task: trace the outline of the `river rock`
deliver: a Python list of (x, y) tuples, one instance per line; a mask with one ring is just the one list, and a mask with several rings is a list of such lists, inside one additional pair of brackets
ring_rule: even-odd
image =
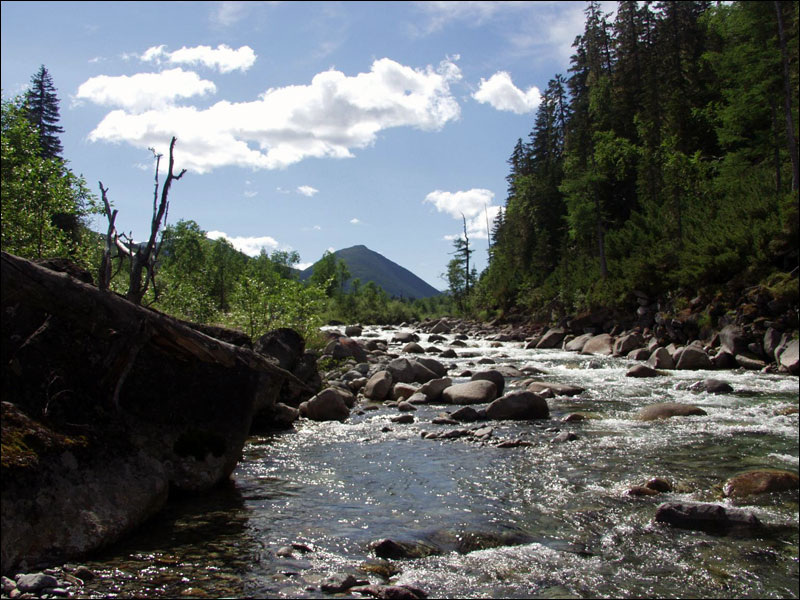
[(704, 503), (680, 503), (668, 502), (660, 505), (656, 510), (655, 521), (679, 528), (702, 531), (713, 534), (746, 533), (756, 534), (764, 530), (764, 526), (751, 511), (733, 508), (727, 508), (718, 504)]
[(423, 384), (436, 378), (439, 376), (421, 362), (413, 359), (411, 362), (414, 379), (415, 382)]
[(295, 408), (279, 402), (276, 404), (270, 420), (272, 427), (279, 429), (284, 429), (291, 428), (292, 424), (299, 418), (299, 410)]
[(575, 385), (552, 382), (532, 382), (527, 387), (528, 391), (541, 395), (547, 392), (551, 393), (554, 396), (577, 396), (584, 392), (585, 388)]
[(578, 435), (572, 432), (568, 432), (564, 431), (566, 432), (561, 432), (551, 439), (549, 443), (563, 443), (573, 441), (580, 439)]
[(649, 366), (656, 369), (664, 369), (671, 370), (675, 368), (675, 364), (671, 354), (666, 348), (659, 347), (652, 352), (648, 361)]
[(415, 334), (408, 332), (398, 332), (392, 337), (392, 342), (402, 343), (404, 344), (412, 342), (418, 342), (420, 337)]
[(422, 385), (419, 389), (419, 392), (425, 395), (428, 401), (433, 402), (437, 402), (441, 400), (443, 391), (452, 385), (452, 379), (444, 377), (431, 380)]
[(664, 403), (659, 403), (647, 406), (641, 409), (637, 415), (637, 420), (648, 421), (670, 418), (676, 416), (698, 416), (707, 415), (706, 411), (694, 405), (669, 402)]
[(564, 330), (560, 328), (551, 328), (541, 338), (536, 345), (536, 349), (550, 349), (560, 347), (566, 334)]
[(465, 404), (463, 405), (489, 403), (497, 397), (496, 385), (492, 382), (487, 380), (478, 380), (450, 386), (443, 391), (442, 397), (445, 402), (452, 404)]
[(734, 356), (725, 350), (720, 350), (713, 358), (714, 368), (722, 370), (733, 369), (737, 368), (738, 365)]
[(428, 357), (420, 356), (413, 359), (418, 363), (424, 366), (429, 370), (433, 372), (438, 378), (446, 377), (447, 373), (447, 369), (442, 363), (435, 359)]
[(613, 354), (616, 356), (624, 356), (636, 349), (642, 348), (644, 344), (644, 339), (641, 334), (636, 332), (621, 336), (615, 340), (613, 348)]
[(760, 370), (766, 367), (766, 363), (762, 360), (750, 354), (737, 354), (735, 358), (736, 363), (741, 367), (747, 370)]
[(737, 325), (726, 325), (719, 333), (720, 344), (721, 350), (725, 351), (734, 356), (747, 352), (749, 341), (743, 329)]
[(639, 361), (647, 361), (651, 355), (651, 351), (646, 348), (639, 348), (631, 351), (625, 356), (629, 359)]
[(738, 475), (726, 481), (723, 487), (724, 496), (735, 497), (744, 497), (752, 495), (796, 489), (800, 486), (798, 475), (790, 471), (771, 469), (760, 469), (746, 472)]
[(23, 593), (30, 592), (34, 593), (39, 592), (47, 588), (53, 588), (58, 587), (58, 581), (56, 577), (43, 573), (22, 574), (16, 581), (16, 586), (19, 591)]
[(480, 420), (480, 413), (471, 406), (464, 406), (449, 415), (450, 419), (460, 422), (474, 422)]
[(372, 377), (370, 377), (364, 389), (364, 394), (367, 398), (378, 401), (381, 401), (387, 398), (392, 387), (392, 374), (386, 370), (376, 372)]
[(333, 594), (344, 592), (356, 586), (367, 585), (369, 581), (356, 579), (356, 577), (351, 574), (333, 574), (321, 582), (320, 589), (324, 592)]
[(517, 391), (506, 394), (490, 403), (486, 410), (487, 418), (495, 420), (519, 420), (540, 419), (549, 418), (549, 411), (547, 403), (543, 398), (529, 391)]
[(410, 342), (403, 347), (402, 351), (403, 353), (420, 354), (424, 354), (425, 350), (419, 343), (415, 342)]
[(401, 383), (395, 383), (392, 389), (391, 396), (392, 400), (405, 400), (422, 389), (412, 384), (399, 382)]
[(794, 339), (780, 352), (778, 361), (780, 368), (794, 375), (800, 374), (800, 340)]
[(682, 349), (675, 368), (679, 370), (704, 370), (713, 369), (714, 366), (706, 352), (702, 349), (691, 345)]
[(358, 362), (364, 362), (368, 361), (366, 351), (361, 347), (357, 341), (347, 337), (340, 337), (329, 342), (323, 353), (331, 355), (333, 359), (339, 360), (340, 359), (353, 358)]
[(733, 392), (733, 389), (731, 385), (724, 381), (712, 378), (709, 378), (700, 383), (700, 389), (712, 394), (724, 394)]
[(358, 337), (362, 335), (363, 331), (363, 326), (356, 324), (352, 325), (346, 326), (345, 331), (345, 336), (350, 338), (354, 337)]
[(391, 373), (393, 381), (405, 383), (413, 383), (415, 380), (415, 373), (413, 364), (408, 358), (396, 358), (389, 362), (385, 369)]
[(580, 354), (601, 355), (611, 355), (613, 352), (613, 339), (611, 335), (603, 333), (592, 337), (585, 343)]
[[(447, 334), (451, 332), (451, 328), (448, 325), (444, 320), (440, 320), (430, 329), (430, 333), (435, 334)], [(445, 338), (441, 337), (439, 338), (442, 340)], [(430, 337), (428, 341), (432, 341)]]
[(419, 587), (403, 584), (399, 585), (371, 585), (351, 588), (351, 592), (356, 592), (363, 595), (368, 595), (381, 600), (424, 600), (429, 596)]
[(638, 364), (631, 367), (626, 373), (626, 377), (641, 378), (648, 378), (660, 376), (659, 375), (658, 371), (646, 365), (642, 364)]
[(309, 400), (301, 404), (299, 409), (301, 415), (315, 421), (331, 421), (333, 420), (342, 421), (346, 420), (349, 415), (348, 403), (353, 401), (352, 395), (340, 388), (330, 387), (325, 389)]
[(471, 381), (484, 380), (492, 381), (495, 385), (498, 396), (502, 395), (505, 387), (505, 378), (498, 370), (490, 369), (491, 370), (486, 370), (475, 373), (471, 376)]
[(576, 337), (573, 339), (565, 343), (564, 349), (568, 351), (578, 352), (582, 352), (585, 345), (593, 336), (593, 334), (588, 333)]

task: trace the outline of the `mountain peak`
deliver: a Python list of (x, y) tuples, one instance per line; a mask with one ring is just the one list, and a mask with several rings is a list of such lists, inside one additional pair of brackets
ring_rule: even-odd
[[(371, 281), (383, 288), (389, 296), (407, 298), (425, 298), (437, 295), (441, 293), (410, 271), (363, 245), (356, 245), (338, 250), (333, 253), (337, 258), (345, 263), (351, 275), (348, 283), (358, 278), (363, 285)], [(313, 272), (314, 265), (300, 272), (300, 279), (307, 280)]]

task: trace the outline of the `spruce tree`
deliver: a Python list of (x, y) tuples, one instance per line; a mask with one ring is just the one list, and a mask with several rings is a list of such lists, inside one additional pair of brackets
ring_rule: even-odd
[(58, 135), (64, 131), (58, 124), (59, 118), (59, 102), (52, 78), (43, 64), (31, 80), (31, 86), (26, 95), (26, 105), (28, 120), (38, 128), (42, 157), (46, 159), (56, 158), (61, 159), (63, 148)]

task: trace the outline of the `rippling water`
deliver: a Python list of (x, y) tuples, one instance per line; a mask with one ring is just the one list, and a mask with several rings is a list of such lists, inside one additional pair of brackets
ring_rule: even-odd
[[(580, 397), (549, 399), (551, 419), (531, 422), (494, 422), (491, 442), (421, 439), (421, 432), (454, 427), (431, 425), (431, 419), (451, 406), (419, 406), (413, 424), (390, 423), (397, 409), (387, 408), (352, 416), (346, 423), (299, 422), (295, 431), (251, 439), (229, 486), (206, 497), (175, 502), (147, 530), (88, 564), (102, 576), (88, 588), (95, 595), (271, 597), (325, 597), (318, 584), (331, 573), (354, 573), (377, 584), (385, 580), (358, 568), (376, 562), (369, 545), (376, 540), (425, 538), (443, 531), (451, 535), (512, 533), (525, 539), (524, 544), (394, 562), (393, 583), (416, 584), (434, 597), (798, 597), (798, 494), (792, 491), (735, 502), (721, 499), (721, 484), (731, 476), (756, 466), (798, 470), (798, 414), (782, 415), (781, 410), (798, 404), (798, 378), (749, 372), (679, 372), (653, 379), (625, 378), (631, 360), (589, 357), (556, 350), (523, 350), (518, 342), (491, 349), (489, 342), (471, 341), (469, 351), (494, 358), (498, 364), (531, 365), (544, 370), (543, 380), (577, 384), (587, 389)], [(788, 526), (773, 535), (753, 538), (724, 537), (654, 525), (655, 507), (667, 500), (720, 502), (753, 510), (763, 522)], [(632, 420), (639, 407), (662, 401), (690, 402), (702, 407), (709, 415), (646, 423)], [(671, 480), (679, 491), (648, 498), (626, 497), (625, 490), (656, 476)], [(714, 396), (687, 390), (692, 383), (712, 376), (731, 383), (735, 393)], [(295, 542), (313, 549), (282, 558), (276, 551)], [(550, 443), (557, 430), (576, 432), (579, 440), (560, 444)], [(523, 439), (532, 445), (500, 449), (492, 444), (505, 439)], [(591, 417), (579, 423), (562, 423), (565, 415), (579, 411)], [(476, 370), (470, 359), (443, 361)]]

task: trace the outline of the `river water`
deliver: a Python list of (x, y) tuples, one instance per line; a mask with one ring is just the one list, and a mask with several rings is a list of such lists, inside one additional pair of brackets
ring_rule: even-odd
[[(455, 427), (430, 424), (434, 417), (453, 406), (420, 405), (411, 424), (394, 424), (395, 407), (354, 414), (344, 423), (299, 421), (294, 431), (250, 439), (230, 484), (206, 497), (175, 501), (143, 531), (86, 564), (99, 575), (84, 591), (94, 597), (331, 597), (320, 589), (321, 582), (332, 573), (350, 573), (373, 583), (387, 583), (374, 570), (392, 569), (391, 583), (417, 585), (434, 598), (737, 597), (798, 598), (798, 493), (785, 492), (735, 502), (721, 497), (721, 485), (729, 476), (760, 466), (798, 471), (798, 415), (785, 409), (798, 406), (798, 378), (744, 371), (675, 371), (654, 379), (630, 379), (624, 375), (633, 362), (621, 358), (583, 356), (559, 350), (524, 350), (520, 342), (467, 341), (471, 347), (456, 350), (478, 356), (440, 361), (458, 366), (451, 373), (492, 367), (474, 364), (479, 357), (491, 357), (497, 364), (537, 366), (542, 380), (581, 385), (587, 390), (578, 397), (548, 399), (551, 419), (525, 422), (489, 422), (493, 429), (490, 441), (422, 439), (421, 432)], [(655, 508), (664, 501), (712, 502), (751, 509), (762, 522), (787, 526), (762, 537), (716, 536), (654, 524)], [(428, 539), (443, 532), (451, 537), (512, 535), (525, 543), (380, 563), (369, 546), (378, 539)], [(637, 422), (633, 417), (640, 407), (663, 401), (689, 402), (704, 408), (708, 416), (680, 417), (658, 422)], [(630, 497), (624, 491), (655, 476), (671, 481), (676, 491), (650, 497)], [(715, 395), (690, 391), (690, 384), (712, 376), (732, 384), (734, 393)], [(551, 443), (558, 430), (575, 432), (577, 441)], [(518, 438), (531, 445), (499, 449), (495, 443)], [(293, 543), (307, 547), (279, 557), (278, 550)], [(590, 418), (565, 424), (563, 417), (576, 411)], [(389, 339), (393, 332), (366, 329), (364, 333)], [(507, 388), (519, 381), (507, 379)]]

